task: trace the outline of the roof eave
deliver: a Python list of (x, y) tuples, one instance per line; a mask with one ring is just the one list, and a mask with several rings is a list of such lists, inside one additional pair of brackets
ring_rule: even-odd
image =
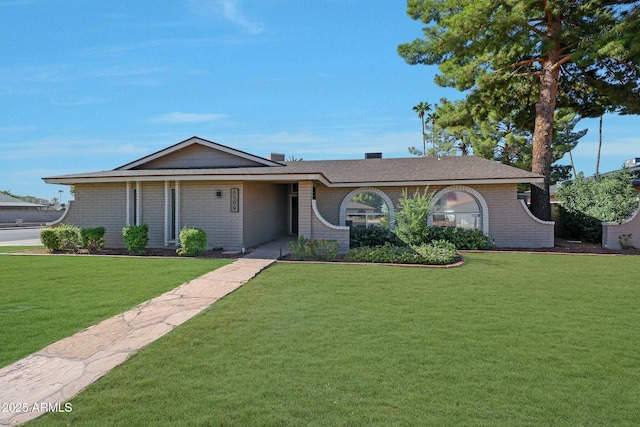
[(266, 181), (303, 181), (308, 180), (321, 182), (328, 187), (361, 187), (365, 186), (386, 187), (406, 187), (423, 186), (474, 185), (540, 183), (545, 182), (543, 177), (466, 179), (432, 180), (408, 181), (344, 182), (330, 182), (322, 173), (293, 173), (291, 174), (237, 174), (222, 174), (210, 175), (206, 174), (186, 175), (157, 175), (108, 177), (56, 177), (42, 178), (45, 182), (51, 184), (72, 185), (84, 183), (101, 183), (138, 181), (147, 182), (170, 181), (174, 180), (183, 181)]

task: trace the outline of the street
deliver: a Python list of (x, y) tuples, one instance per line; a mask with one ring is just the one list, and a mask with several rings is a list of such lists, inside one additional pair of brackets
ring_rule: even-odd
[(41, 246), (40, 235), (41, 228), (12, 228), (6, 229), (0, 228), (0, 246)]

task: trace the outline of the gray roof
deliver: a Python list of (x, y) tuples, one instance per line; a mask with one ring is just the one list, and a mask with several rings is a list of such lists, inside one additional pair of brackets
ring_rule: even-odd
[(3, 193), (0, 193), (0, 208), (5, 207), (33, 207), (31, 208), (42, 207), (46, 205), (32, 203), (13, 197)]
[(268, 166), (203, 169), (192, 168), (184, 169), (163, 169), (115, 170), (44, 178), (47, 183), (74, 184), (80, 182), (98, 182), (121, 181), (128, 179), (150, 180), (171, 179), (224, 179), (284, 181), (306, 179), (318, 179), (329, 185), (342, 186), (372, 183), (379, 185), (401, 185), (409, 183), (455, 183), (484, 182), (489, 183), (510, 182), (541, 182), (543, 176), (475, 156), (446, 156), (440, 158), (432, 157), (344, 160), (295, 161), (281, 162), (282, 166)]

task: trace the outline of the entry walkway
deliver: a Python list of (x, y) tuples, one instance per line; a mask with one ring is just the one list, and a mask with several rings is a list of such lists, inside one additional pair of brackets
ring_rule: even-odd
[(0, 412), (0, 426), (18, 425), (39, 416), (48, 411), (65, 411), (64, 403), (127, 359), (132, 354), (164, 335), (247, 282), (273, 263), (282, 254), (289, 253), (284, 239), (257, 248), (245, 257), (193, 280), (117, 316), (111, 318), (51, 345), (19, 361), (0, 369), (0, 402), (3, 406)]

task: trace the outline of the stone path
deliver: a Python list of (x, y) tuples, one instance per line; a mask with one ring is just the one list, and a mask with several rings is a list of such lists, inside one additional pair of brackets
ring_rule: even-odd
[(274, 253), (280, 253), (280, 243), (275, 243), (221, 268), (217, 269), (117, 316), (111, 318), (51, 345), (19, 361), (0, 369), (0, 426), (16, 425), (35, 418), (48, 411), (62, 411), (66, 409), (64, 403), (127, 359), (132, 354), (207, 308), (215, 302), (244, 284), (275, 261)]

